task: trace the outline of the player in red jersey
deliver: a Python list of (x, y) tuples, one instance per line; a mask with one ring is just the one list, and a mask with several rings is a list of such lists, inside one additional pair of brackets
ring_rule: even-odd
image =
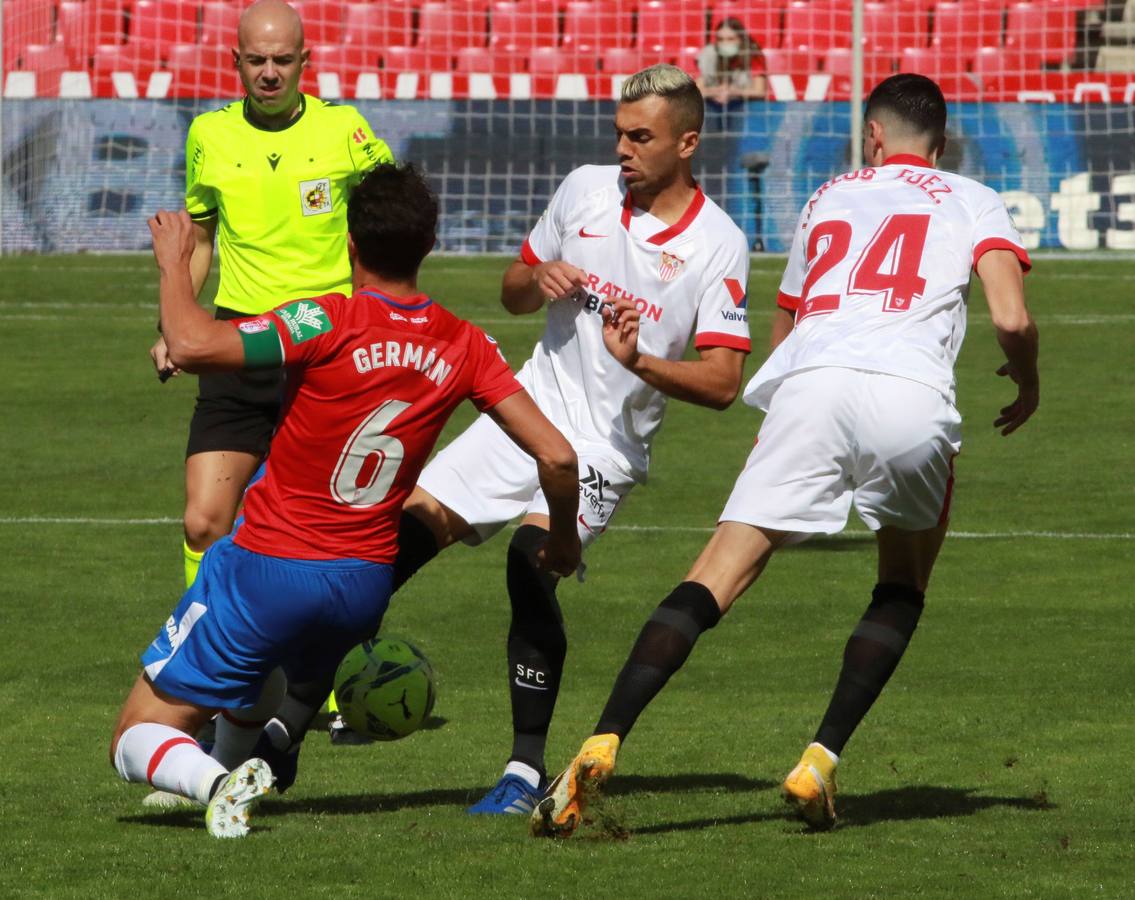
[(350, 198), (348, 221), (355, 293), (289, 302), (261, 316), (227, 321), (214, 320), (194, 302), (189, 264), (195, 242), (188, 213), (159, 212), (150, 222), (160, 279), (161, 319), (172, 362), (188, 372), (288, 367), (288, 392), (264, 477), (247, 492), (244, 523), (206, 552), (198, 577), (142, 657), (143, 669), (125, 703), (111, 743), (111, 759), (120, 776), (205, 803), (208, 829), (219, 838), (246, 834), (249, 804), (270, 789), (274, 776), (263, 759), (251, 759), (230, 772), (189, 737), (218, 710), (237, 710), (255, 705), (266, 676), (278, 666), (288, 675), (288, 694), (278, 715), (295, 747), (330, 690), (335, 668), (348, 648), (376, 633), (390, 597), (400, 510), (450, 413), (466, 398), (494, 418), (539, 465), (541, 482), (552, 509), (553, 528), (540, 556), (548, 570), (567, 575), (578, 566), (576, 456), (515, 379), (492, 338), (416, 291), (417, 271), (435, 241), (437, 200), (414, 168), (381, 165), (366, 177)]

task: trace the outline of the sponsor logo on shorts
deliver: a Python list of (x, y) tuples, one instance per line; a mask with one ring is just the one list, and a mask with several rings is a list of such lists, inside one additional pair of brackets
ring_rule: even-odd
[[(579, 479), (581, 500), (589, 508), (591, 512), (599, 517), (601, 521), (606, 518), (604, 509), (605, 489), (610, 488), (610, 483), (601, 472), (589, 464), (587, 475)], [(594, 531), (583, 520), (582, 514), (579, 519), (590, 531)]]
[(248, 334), (254, 334), (266, 331), (271, 327), (269, 322), (263, 318), (258, 318), (240, 322), (237, 327), (242, 332)]
[(331, 183), (328, 177), (311, 180), (301, 181), (299, 185), (302, 212), (304, 216), (318, 215), (328, 213), (332, 211)]
[(285, 325), (294, 343), (298, 344), (332, 330), (332, 326), (324, 309), (314, 300), (300, 300), (277, 309), (276, 314)]

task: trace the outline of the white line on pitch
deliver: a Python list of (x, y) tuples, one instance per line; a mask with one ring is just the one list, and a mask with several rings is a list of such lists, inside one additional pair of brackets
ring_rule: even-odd
[[(30, 516), (26, 517), (0, 517), (0, 525), (25, 525), (48, 524), (109, 526), (145, 526), (181, 524), (182, 519), (169, 517), (138, 518), (82, 517), (52, 517)], [(947, 536), (958, 539), (1017, 539), (1021, 538), (1071, 540), (1135, 540), (1135, 533), (1117, 532), (1000, 531), (992, 532), (951, 531)], [(611, 525), (609, 531), (664, 533), (711, 533), (715, 529), (711, 526), (653, 525)], [(826, 537), (847, 540), (870, 540), (874, 535), (869, 532), (854, 531), (830, 536), (816, 535), (822, 539)]]

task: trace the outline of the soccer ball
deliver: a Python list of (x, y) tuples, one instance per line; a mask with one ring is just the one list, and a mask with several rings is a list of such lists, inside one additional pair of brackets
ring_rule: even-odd
[(405, 737), (417, 730), (430, 715), (436, 699), (433, 672), (428, 660), (415, 646), (401, 639), (381, 637), (361, 644), (350, 651), (340, 663), (335, 676), (335, 696), (342, 716), (351, 729), (376, 740), (391, 741)]

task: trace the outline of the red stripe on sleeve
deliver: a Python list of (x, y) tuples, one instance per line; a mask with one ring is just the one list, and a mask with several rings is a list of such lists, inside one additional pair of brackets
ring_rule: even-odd
[(995, 237), (982, 240), (975, 248), (973, 254), (973, 266), (975, 270), (981, 256), (988, 251), (1001, 249), (1011, 251), (1017, 256), (1023, 272), (1027, 273), (1031, 268), (1031, 261), (1026, 250), (1022, 247), (1004, 238)]
[(166, 741), (159, 746), (153, 755), (148, 765), (146, 777), (148, 782), (152, 785), (152, 779), (154, 774), (169, 750), (178, 745), (185, 744), (191, 744), (196, 745), (196, 741), (188, 737), (177, 737)]
[(717, 347), (723, 347), (749, 353), (751, 349), (751, 340), (747, 337), (725, 333), (705, 332), (695, 336), (695, 349), (701, 350)]
[(778, 290), (777, 301), (777, 306), (789, 312), (796, 312), (800, 302), (800, 298), (783, 292)]
[(543, 262), (532, 248), (528, 239), (526, 238), (521, 248), (520, 255), (524, 263), (530, 266), (536, 266)]

